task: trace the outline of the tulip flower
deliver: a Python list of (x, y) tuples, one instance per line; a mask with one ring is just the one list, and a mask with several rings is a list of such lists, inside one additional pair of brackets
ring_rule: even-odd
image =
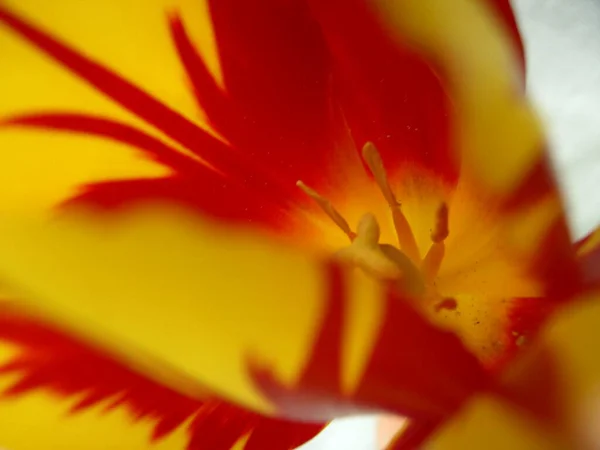
[(0, 437), (2, 446), (21, 449), (48, 447), (195, 449), (291, 449), (314, 437), (330, 420), (350, 414), (384, 412), (409, 417), (410, 425), (393, 443), (394, 448), (410, 448), (461, 419), (472, 403), (488, 397), (514, 408), (525, 407), (537, 414), (540, 408), (518, 389), (524, 382), (508, 383), (503, 378), (535, 344), (544, 321), (594, 284), (594, 237), (576, 248), (571, 243), (560, 198), (545, 151), (544, 134), (523, 93), (523, 51), (508, 1), (364, 0), (213, 0), (207, 10), (193, 2), (61, 2), (0, 2), (0, 39), (6, 71), (0, 80), (0, 142), (6, 151), (6, 210), (0, 224), (0, 269), (7, 293), (0, 317), (2, 350), (0, 415), (15, 425)]

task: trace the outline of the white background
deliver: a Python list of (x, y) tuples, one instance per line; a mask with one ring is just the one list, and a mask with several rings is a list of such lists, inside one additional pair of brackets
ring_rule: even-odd
[[(571, 215), (571, 223), (575, 236), (580, 237), (600, 222), (600, 0), (513, 0), (526, 47), (528, 68), (528, 90), (546, 124), (551, 147), (550, 149)], [(335, 423), (310, 443), (302, 447), (303, 450), (375, 450), (375, 418), (348, 418)]]

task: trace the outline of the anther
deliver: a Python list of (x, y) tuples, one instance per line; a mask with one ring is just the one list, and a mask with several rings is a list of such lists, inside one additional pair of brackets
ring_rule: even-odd
[(435, 224), (430, 236), (432, 241), (432, 243), (422, 263), (421, 267), (425, 280), (432, 281), (438, 273), (445, 254), (445, 246), (444, 241), (447, 237), (449, 233), (448, 219), (449, 213), (447, 204), (444, 201), (439, 207), (436, 213)]
[(448, 224), (448, 220), (449, 212), (447, 204), (444, 201), (439, 207), (436, 213), (435, 224), (432, 232), (430, 236), (432, 241), (435, 243), (444, 241), (448, 237), (449, 231)]
[(406, 255), (417, 264), (421, 261), (418, 248), (413, 234), (409, 224), (400, 207), (401, 205), (397, 200), (389, 184), (387, 174), (380, 155), (374, 144), (367, 141), (362, 150), (362, 156), (391, 210), (395, 229), (399, 246)]
[(348, 223), (344, 218), (331, 203), (330, 201), (323, 197), (313, 189), (308, 186), (299, 179), (296, 184), (300, 189), (317, 203), (320, 207), (349, 238), (352, 241), (357, 236), (351, 229)]

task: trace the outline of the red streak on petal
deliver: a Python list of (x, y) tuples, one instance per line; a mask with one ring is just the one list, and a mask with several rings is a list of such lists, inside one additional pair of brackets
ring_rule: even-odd
[(285, 227), (286, 218), (283, 213), (281, 205), (276, 203), (271, 198), (260, 196), (237, 180), (227, 178), (159, 140), (129, 125), (105, 118), (75, 113), (48, 112), (8, 118), (0, 122), (0, 126), (20, 126), (78, 133), (109, 139), (141, 150), (150, 158), (173, 169), (179, 175), (166, 178), (130, 180), (98, 183), (82, 188), (82, 192), (67, 201), (65, 205), (89, 204), (108, 209), (112, 209), (146, 201), (157, 200), (184, 205), (221, 219), (259, 224), (269, 229), (283, 231)]
[(341, 269), (333, 265), (328, 268), (329, 286), (328, 303), (321, 323), (317, 331), (309, 360), (298, 381), (293, 387), (281, 384), (269, 369), (251, 362), (250, 371), (258, 387), (277, 405), (283, 415), (303, 419), (326, 420), (332, 417), (359, 412), (387, 411), (396, 414), (427, 421), (440, 420), (453, 412), (474, 393), (491, 389), (491, 382), (486, 372), (473, 355), (469, 353), (454, 334), (437, 329), (416, 311), (406, 299), (399, 298), (392, 289), (386, 301), (386, 310), (375, 347), (356, 391), (350, 395), (343, 394), (341, 386), (341, 370), (342, 332), (346, 311), (346, 296)]
[(238, 152), (233, 155), (227, 145), (211, 136), (203, 129), (109, 69), (78, 52), (0, 6), (0, 21), (41, 50), (102, 93), (167, 135), (220, 170), (244, 182), (248, 187), (269, 197), (276, 198), (283, 204), (297, 193), (293, 185), (274, 178), (262, 168), (256, 165), (251, 155)]
[(280, 207), (259, 196), (232, 180), (227, 179), (208, 170), (200, 177), (188, 178), (180, 176), (174, 176), (163, 178), (110, 181), (91, 184), (82, 188), (81, 192), (63, 204), (63, 208), (82, 204), (94, 206), (106, 210), (113, 210), (156, 201), (183, 206), (199, 211), (213, 218), (255, 226), (261, 226), (272, 231), (284, 233), (288, 231), (289, 217)]
[(358, 148), (368, 141), (375, 143), (392, 177), (397, 176), (399, 171), (415, 165), (432, 172), (449, 183), (454, 183), (458, 176), (458, 166), (455, 160), (453, 144), (450, 101), (436, 72), (421, 56), (408, 46), (402, 47), (392, 39), (364, 0), (314, 0), (309, 3), (319, 21), (331, 52), (334, 65), (334, 83)]
[(271, 448), (275, 450), (287, 450), (300, 445), (314, 436), (323, 428), (323, 424), (294, 423), (282, 420), (268, 418), (227, 403), (205, 394), (198, 398), (186, 396), (143, 376), (123, 365), (109, 355), (6, 305), (2, 305), (0, 311), (0, 340), (16, 345), (19, 351), (15, 358), (0, 366), (0, 376), (6, 374), (17, 374), (21, 377), (0, 396), (24, 396), (35, 390), (44, 390), (59, 398), (83, 396), (71, 411), (71, 415), (111, 399), (116, 399), (105, 407), (107, 412), (117, 408), (125, 408), (134, 420), (148, 419), (154, 422), (154, 428), (148, 441), (160, 440), (190, 420), (188, 450), (229, 450), (238, 439), (250, 432), (254, 448)]
[[(312, 16), (304, 0), (256, 0), (248, 3), (235, 0), (209, 0), (210, 9), (229, 107), (225, 113), (220, 107), (208, 112), (216, 118), (215, 123), (230, 142), (293, 182), (300, 179), (318, 188), (323, 184), (326, 170), (335, 161), (331, 161), (331, 152), (334, 148), (331, 132), (331, 92), (329, 58), (319, 25)], [(212, 86), (205, 84), (197, 92), (201, 95), (211, 96)], [(225, 123), (226, 118), (234, 121), (235, 125)], [(200, 80), (204, 80), (204, 74), (200, 73)]]
[(237, 138), (242, 132), (240, 128), (243, 118), (231, 100), (216, 82), (191, 40), (179, 15), (171, 15), (169, 22), (172, 38), (181, 61), (185, 69), (197, 100), (198, 105), (207, 113), (208, 119), (215, 128), (231, 142), (238, 142)]
[(127, 109), (191, 150), (212, 161), (226, 164), (221, 153), (226, 150), (225, 146), (213, 138), (195, 124), (160, 102), (144, 91), (102, 65), (88, 58), (24, 21), (5, 8), (0, 7), (0, 22), (4, 23), (14, 31), (97, 89)]
[[(562, 213), (548, 228), (546, 235), (543, 239), (538, 252), (533, 258), (531, 265), (532, 276), (544, 281), (546, 288), (545, 295), (555, 301), (567, 301), (582, 285), (582, 274), (577, 264), (575, 250), (572, 244), (567, 223)], [(552, 197), (560, 201), (560, 195), (549, 163), (545, 157), (540, 159), (514, 188), (510, 195), (503, 199), (503, 207), (507, 214), (527, 210)]]
[(70, 112), (49, 112), (10, 117), (0, 121), (0, 126), (17, 126), (82, 133), (107, 138), (144, 151), (152, 160), (182, 172), (198, 172), (197, 167), (200, 163), (161, 141), (129, 125), (118, 122), (112, 119)]
[(565, 219), (560, 216), (550, 227), (540, 246), (540, 250), (535, 256), (532, 266), (535, 275), (544, 280), (546, 288), (546, 296), (555, 302), (569, 302), (583, 286), (583, 279), (581, 269), (578, 265), (570, 239), (570, 234)]
[(147, 417), (155, 420), (157, 428), (170, 431), (185, 421), (202, 405), (202, 401), (181, 395), (119, 364), (109, 356), (94, 348), (87, 346), (36, 320), (3, 306), (0, 312), (0, 339), (18, 346), (20, 351), (14, 359), (0, 367), (0, 374), (19, 374), (20, 378), (1, 395), (8, 396), (17, 396), (26, 395), (34, 390), (43, 389), (59, 397), (84, 396), (72, 410), (72, 414), (118, 395), (120, 400), (107, 408), (125, 407), (132, 416), (139, 418)]

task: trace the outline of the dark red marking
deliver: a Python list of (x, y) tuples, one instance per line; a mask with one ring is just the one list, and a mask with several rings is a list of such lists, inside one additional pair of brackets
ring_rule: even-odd
[(121, 143), (143, 151), (148, 158), (181, 172), (198, 172), (203, 170), (198, 168), (199, 162), (185, 155), (181, 152), (158, 139), (132, 126), (107, 118), (69, 112), (53, 112), (39, 113), (10, 117), (0, 121), (0, 126), (18, 126), (78, 133), (101, 137)]
[(444, 309), (454, 311), (452, 310), (456, 310), (457, 306), (457, 301), (453, 298), (445, 298), (436, 304), (434, 308), (435, 312), (439, 312)]

